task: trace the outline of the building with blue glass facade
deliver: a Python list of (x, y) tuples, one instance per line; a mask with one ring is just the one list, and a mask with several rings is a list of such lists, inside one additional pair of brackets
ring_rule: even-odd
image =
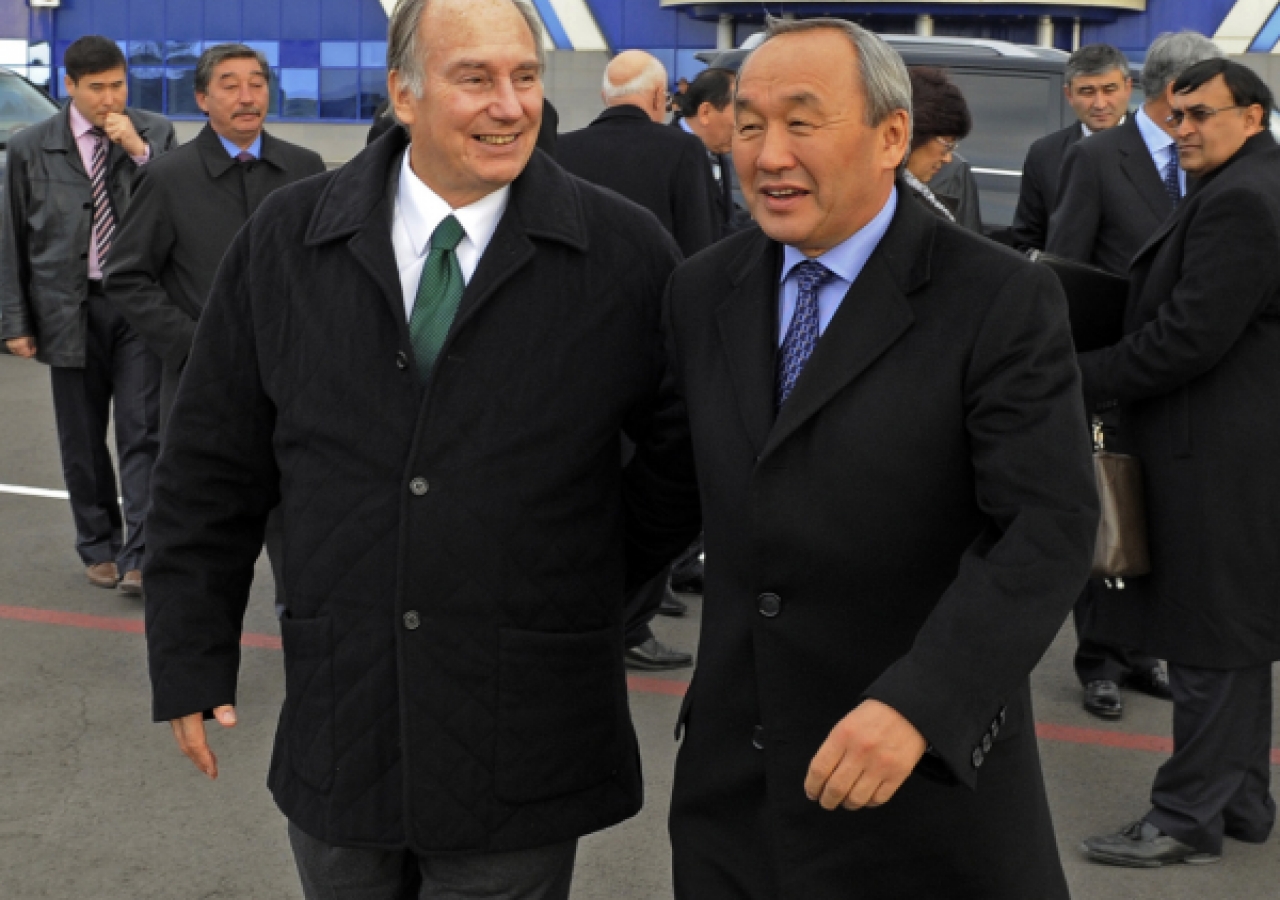
[[(393, 0), (0, 0), (0, 64), (17, 70), (59, 95), (61, 54), (71, 41), (88, 33), (104, 34), (119, 42), (130, 61), (130, 103), (180, 119), (201, 117), (191, 94), (195, 62), (203, 46), (235, 39), (263, 50), (273, 69), (272, 119), (282, 122), (350, 124), (367, 121), (384, 96), (387, 11)], [(835, 15), (853, 19), (877, 31), (995, 38), (1069, 48), (1083, 42), (1107, 41), (1138, 57), (1159, 32), (1189, 27), (1215, 37), (1228, 52), (1271, 57), (1280, 42), (1280, 0), (1077, 0), (1073, 3), (946, 0), (939, 2), (823, 2), (751, 3), (734, 0), (533, 0), (547, 28), (547, 45), (560, 76), (547, 82), (553, 100), (574, 93), (588, 101), (598, 90), (599, 71), (608, 53), (630, 48), (646, 49), (664, 60), (673, 78), (693, 76), (703, 66), (693, 55), (701, 50), (735, 45), (762, 26), (764, 10), (780, 15)], [(571, 55), (591, 56), (591, 65), (572, 65)]]

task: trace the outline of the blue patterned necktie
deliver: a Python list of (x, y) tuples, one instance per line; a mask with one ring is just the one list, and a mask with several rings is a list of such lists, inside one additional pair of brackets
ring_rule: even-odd
[(1181, 193), (1178, 168), (1178, 156), (1176, 148), (1171, 148), (1171, 154), (1165, 166), (1163, 176), (1164, 186), (1175, 209), (1181, 198)]
[(782, 344), (777, 376), (777, 408), (781, 409), (792, 392), (800, 374), (814, 350), (820, 334), (820, 322), (818, 296), (820, 287), (834, 277), (833, 273), (818, 261), (806, 260), (796, 265), (791, 272), (798, 285), (798, 291), (794, 314)]

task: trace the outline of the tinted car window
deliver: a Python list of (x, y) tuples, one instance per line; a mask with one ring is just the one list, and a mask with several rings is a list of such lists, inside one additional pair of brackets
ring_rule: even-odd
[(975, 73), (956, 68), (951, 70), (951, 78), (963, 93), (973, 119), (972, 133), (963, 141), (963, 153), (970, 159), (981, 159), (984, 167), (1020, 172), (1028, 148), (1032, 142), (1059, 127), (1058, 105), (1052, 95), (1053, 84), (1049, 78), (1025, 73), (1014, 75)]
[(58, 110), (54, 103), (24, 80), (14, 75), (0, 72), (0, 145), (7, 145), (12, 134), (23, 128), (44, 120)]

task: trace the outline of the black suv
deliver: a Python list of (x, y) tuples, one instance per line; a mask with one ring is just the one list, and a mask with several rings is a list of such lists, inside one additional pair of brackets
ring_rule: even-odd
[(20, 76), (0, 67), (0, 200), (3, 200), (8, 143), (13, 134), (28, 126), (41, 122), (58, 111), (58, 106), (42, 91)]

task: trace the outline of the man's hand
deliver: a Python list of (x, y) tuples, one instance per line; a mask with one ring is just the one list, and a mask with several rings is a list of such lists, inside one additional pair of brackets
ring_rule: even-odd
[[(218, 777), (217, 758), (207, 743), (203, 717), (201, 712), (170, 721), (179, 749), (205, 774), (212, 780)], [(214, 716), (219, 723), (227, 728), (234, 727), (237, 720), (234, 706), (224, 705), (214, 709)]]
[(128, 116), (122, 113), (108, 113), (104, 121), (103, 129), (109, 140), (119, 145), (131, 156), (135, 157), (145, 155), (147, 148), (147, 144), (138, 134)]
[(894, 709), (876, 700), (868, 699), (838, 723), (811, 762), (805, 785), (806, 795), (827, 810), (833, 810), (840, 806), (850, 810), (879, 806), (888, 801), (911, 773), (926, 751), (927, 742), (911, 723)]
[(37, 352), (37, 346), (34, 337), (20, 337), (6, 340), (6, 346), (12, 355), (24, 358), (31, 358), (35, 356)]

